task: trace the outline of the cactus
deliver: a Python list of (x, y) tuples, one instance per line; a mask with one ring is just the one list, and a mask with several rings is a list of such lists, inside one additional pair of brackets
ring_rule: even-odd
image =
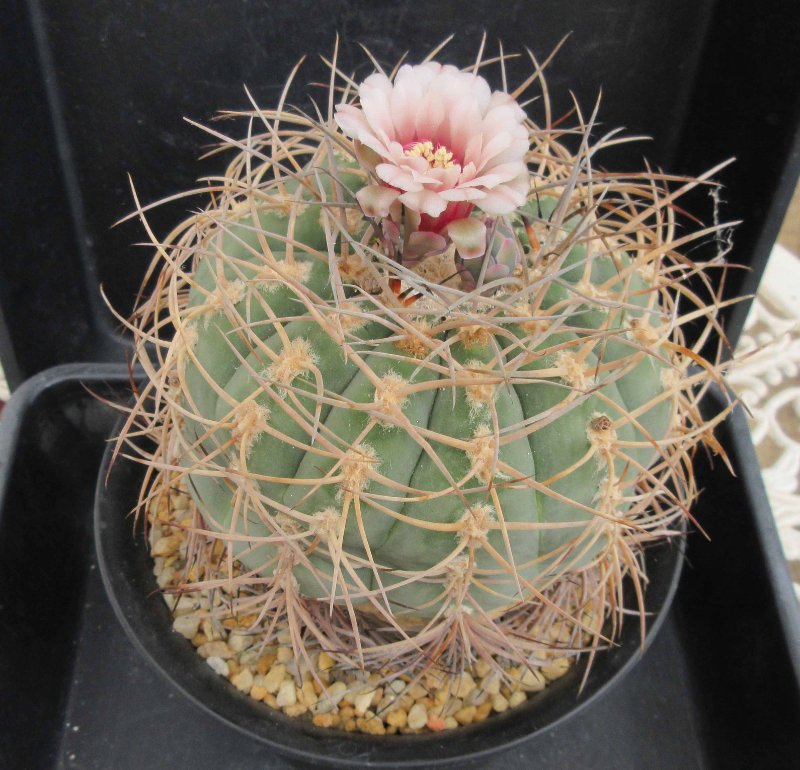
[[(611, 175), (594, 170), (594, 155), (617, 140), (613, 134), (591, 141), (591, 124), (560, 130), (548, 115), (542, 128), (516, 110), (515, 94), (476, 94), (506, 119), (505, 178), (453, 186), (439, 203), (399, 181), (405, 157), (443, 174), (468, 165), (451, 125), (445, 141), (399, 140), (389, 150), (403, 154), (393, 167), (367, 130), (385, 79), (361, 84), (362, 113), (345, 78), (346, 106), (318, 120), (287, 110), (251, 112), (247, 138), (237, 142), (212, 131), (235, 156), (204, 208), (155, 245), (154, 288), (133, 314), (137, 356), (148, 376), (117, 447), (130, 444), (150, 467), (141, 505), (185, 482), (201, 514), (192, 542), (218, 538), (226, 546), (217, 584), (237, 585), (242, 606), (289, 624), (296, 646), (304, 634), (356, 667), (380, 668), (395, 658), (408, 670), (444, 656), (452, 667), (474, 658), (501, 655), (525, 664), (545, 643), (529, 629), (568, 618), (577, 637), (590, 630), (597, 641), (609, 607), (622, 611), (622, 582), (628, 575), (642, 593), (642, 544), (675, 533), (696, 495), (690, 457), (700, 441), (717, 450), (711, 429), (731, 408), (705, 422), (696, 407), (699, 395), (721, 368), (701, 355), (716, 327), (716, 290), (704, 297), (687, 279), (706, 276), (725, 262), (720, 256), (700, 264), (683, 256), (686, 247), (721, 232), (720, 224), (675, 237), (675, 198), (712, 178), (684, 179), (653, 173)], [(143, 432), (156, 440), (156, 450), (142, 450), (134, 439)], [(682, 329), (688, 324), (705, 325), (688, 343)], [(204, 587), (186, 575), (186, 591)]]

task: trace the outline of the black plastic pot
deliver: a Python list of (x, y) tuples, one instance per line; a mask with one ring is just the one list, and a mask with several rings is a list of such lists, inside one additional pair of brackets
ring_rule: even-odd
[[(646, 595), (648, 617), (646, 638), (642, 640), (638, 618), (632, 617), (624, 625), (616, 646), (599, 653), (580, 692), (587, 659), (521, 706), (477, 724), (436, 735), (376, 737), (316, 727), (304, 718), (292, 719), (252, 700), (210, 669), (188, 641), (172, 630), (170, 613), (153, 576), (152, 563), (142, 532), (134, 538), (132, 518), (127, 514), (135, 507), (145, 470), (142, 465), (122, 459), (112, 465), (112, 445), (107, 447), (98, 478), (95, 502), (95, 538), (101, 575), (115, 612), (132, 641), (152, 665), (197, 706), (229, 725), (279, 752), (319, 766), (345, 767), (429, 768), (479, 763), (490, 755), (524, 743), (526, 751), (536, 750), (532, 743), (546, 741), (551, 728), (565, 722), (596, 699), (630, 671), (661, 626), (677, 587), (683, 561), (683, 539), (673, 540), (650, 547), (646, 553), (648, 583)], [(636, 598), (628, 596), (629, 606)]]
[[(296, 770), (310, 763), (282, 755), (262, 740), (236, 730), (195, 707), (148, 664), (117, 622), (96, 562), (91, 509), (99, 464), (118, 415), (91, 395), (90, 391), (122, 403), (129, 397), (127, 368), (82, 364), (51, 369), (31, 379), (13, 395), (0, 420), (0, 684), (0, 768), (14, 770), (189, 770)], [(698, 457), (697, 478), (703, 492), (694, 512), (712, 539), (689, 534), (681, 580), (675, 599), (647, 653), (614, 685), (581, 706), (571, 694), (565, 698), (578, 707), (572, 716), (503, 751), (476, 760), (479, 770), (528, 770), (532, 768), (642, 770), (796, 767), (800, 744), (800, 617), (742, 413), (737, 414), (717, 431), (737, 473), (734, 477)], [(145, 551), (122, 514), (119, 533), (132, 554)], [(135, 600), (164, 615), (161, 598), (143, 593)], [(210, 688), (227, 684), (214, 676)], [(313, 736), (301, 750), (317, 745)]]

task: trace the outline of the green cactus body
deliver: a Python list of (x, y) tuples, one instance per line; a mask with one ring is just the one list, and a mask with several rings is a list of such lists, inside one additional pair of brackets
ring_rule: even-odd
[[(675, 403), (661, 379), (669, 354), (660, 348), (644, 351), (630, 331), (631, 319), (647, 319), (658, 310), (657, 298), (623, 252), (586, 259), (586, 247), (577, 240), (561, 259), (558, 280), (543, 280), (538, 310), (552, 329), (534, 340), (525, 324), (494, 317), (492, 334), (456, 326), (436, 333), (421, 357), (409, 352), (406, 338), (377, 314), (374, 320), (352, 325), (346, 336), (352, 356), (329, 326), (309, 313), (309, 306), (334, 307), (328, 264), (313, 253), (326, 245), (318, 211), (310, 207), (294, 221), (293, 239), (308, 247), (288, 257), (280, 234), (287, 232), (288, 218), (269, 213), (229, 226), (197, 266), (184, 320), (193, 328), (184, 369), (186, 412), (182, 431), (191, 492), (209, 527), (235, 536), (233, 550), (245, 568), (271, 576), (288, 554), (300, 592), (311, 598), (347, 597), (357, 608), (382, 603), (398, 618), (427, 618), (440, 611), (460, 591), (467, 607), (496, 614), (533, 595), (564, 569), (585, 567), (607, 547), (612, 517), (624, 517), (636, 495), (635, 479), (659, 457), (656, 442), (669, 435)], [(202, 471), (209, 454), (216, 463), (249, 475), (249, 497), (236, 482)], [(610, 461), (593, 435), (593, 425), (613, 431), (619, 450)], [(545, 222), (555, 206), (555, 198), (528, 205), (527, 214)], [(278, 265), (284, 265), (294, 285), (280, 278), (261, 256), (266, 243)], [(450, 384), (448, 370), (454, 362), (479, 383)], [(609, 303), (574, 299), (589, 286), (600, 290)], [(480, 384), (479, 378), (513, 372), (514, 383)]]

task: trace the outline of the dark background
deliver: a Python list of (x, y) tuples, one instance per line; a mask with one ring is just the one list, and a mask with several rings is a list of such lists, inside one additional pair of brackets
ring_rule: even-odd
[[(572, 91), (588, 115), (602, 89), (601, 130), (619, 126), (654, 139), (607, 152), (600, 163), (618, 170), (641, 169), (644, 159), (668, 171), (695, 175), (734, 155), (738, 162), (719, 175), (725, 186), (722, 219), (743, 219), (730, 260), (754, 266), (755, 273), (735, 272), (729, 279), (729, 294), (753, 291), (798, 174), (800, 14), (793, 3), (766, 0), (755, 6), (705, 0), (613, 0), (589, 3), (578, 0), (372, 1), (284, 2), (217, 0), (207, 2), (104, 0), (84, 4), (55, 0), (5, 0), (0, 35), (0, 64), (4, 73), (0, 211), (4, 232), (0, 271), (0, 355), (12, 387), (29, 375), (60, 362), (125, 359), (126, 343), (99, 296), (101, 283), (115, 309), (129, 313), (151, 250), (133, 245), (146, 237), (139, 223), (111, 226), (134, 208), (127, 175), (131, 174), (143, 204), (192, 187), (196, 178), (221, 171), (222, 158), (196, 162), (211, 139), (182, 118), (208, 122), (219, 109), (248, 107), (244, 84), (262, 106), (273, 106), (294, 63), (308, 53), (291, 100), (308, 107), (307, 84), (328, 77), (317, 54), (331, 55), (338, 31), (341, 67), (365, 76), (372, 68), (358, 43), (366, 44), (380, 61), (392, 64), (407, 49), (413, 62), (454, 31), (456, 38), (439, 58), (463, 66), (473, 60), (485, 30), (491, 55), (501, 39), (507, 52), (529, 48), (543, 60), (567, 32), (571, 35), (547, 72), (556, 116), (571, 108)], [(155, 233), (164, 235), (197, 201), (186, 200), (151, 212)], [(690, 202), (694, 213), (709, 222), (712, 202), (704, 192)], [(531, 71), (523, 58), (511, 72), (512, 85)], [(743, 306), (728, 324), (734, 337), (743, 319)], [(539, 104), (528, 108), (534, 119), (542, 117)], [(224, 129), (244, 133), (244, 126), (226, 123)]]

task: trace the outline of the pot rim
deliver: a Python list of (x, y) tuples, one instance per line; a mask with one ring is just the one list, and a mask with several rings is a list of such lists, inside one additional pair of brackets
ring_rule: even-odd
[(145, 466), (120, 457), (112, 469), (113, 444), (109, 444), (104, 454), (97, 481), (94, 511), (94, 533), (99, 569), (111, 605), (126, 634), (148, 663), (199, 709), (257, 742), (298, 760), (335, 767), (408, 768), (416, 767), (437, 768), (473, 762), (539, 738), (595, 703), (630, 673), (662, 626), (677, 589), (683, 565), (684, 536), (646, 546), (648, 623), (644, 640), (640, 639), (638, 622), (624, 624), (614, 648), (602, 651), (596, 656), (582, 692), (577, 693), (589, 657), (584, 655), (570, 671), (521, 705), (479, 723), (436, 734), (389, 736), (371, 736), (319, 727), (281, 713), (248, 697), (206, 665), (187, 640), (171, 629), (172, 618), (153, 576), (151, 557), (140, 533), (134, 533), (130, 515), (135, 506)]

